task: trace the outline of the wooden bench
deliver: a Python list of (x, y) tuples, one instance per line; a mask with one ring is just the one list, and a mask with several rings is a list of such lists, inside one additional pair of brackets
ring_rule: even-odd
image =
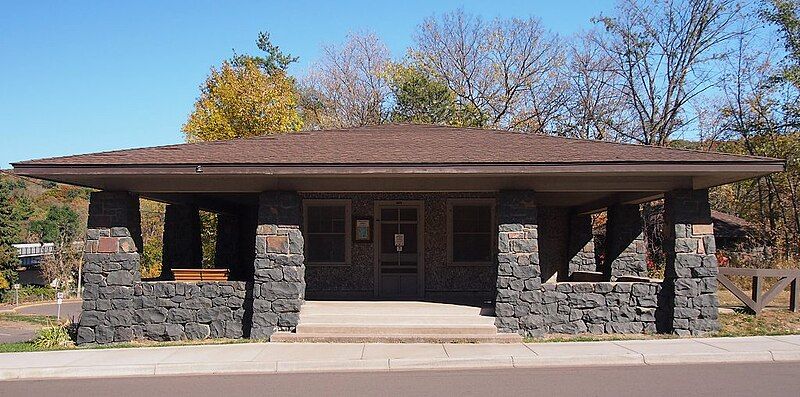
[[(763, 269), (720, 267), (717, 278), (720, 283), (731, 292), (751, 310), (757, 315), (787, 287), (791, 285), (790, 292), (790, 296), (789, 309), (794, 312), (798, 312), (798, 295), (800, 295), (800, 269)], [(751, 277), (752, 283), (751, 285), (752, 289), (750, 298), (730, 280), (729, 276), (738, 276)], [(778, 278), (777, 283), (771, 288), (766, 293), (762, 294), (763, 278), (768, 277)]]
[(186, 282), (209, 281), (228, 281), (229, 269), (172, 269), (175, 281)]

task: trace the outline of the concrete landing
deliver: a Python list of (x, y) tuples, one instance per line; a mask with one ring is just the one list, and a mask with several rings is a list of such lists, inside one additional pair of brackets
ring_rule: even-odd
[(499, 334), (494, 324), (495, 319), (490, 307), (440, 303), (409, 301), (307, 301), (301, 309), (299, 323), (295, 333), (280, 332), (273, 335), (270, 341), (291, 342), (311, 342), (400, 343), (405, 342), (446, 343), (451, 342), (474, 343), (480, 342), (503, 343), (517, 343), (523, 339), (517, 334)]

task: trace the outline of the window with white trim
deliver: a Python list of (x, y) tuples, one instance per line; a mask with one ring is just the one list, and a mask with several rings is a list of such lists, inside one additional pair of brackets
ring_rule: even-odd
[(343, 265), (349, 263), (350, 259), (350, 202), (346, 200), (305, 200), (304, 205), (304, 234), (306, 262), (313, 265)]
[(489, 265), (493, 263), (495, 235), (494, 208), (494, 199), (457, 199), (448, 201), (448, 262), (452, 265)]

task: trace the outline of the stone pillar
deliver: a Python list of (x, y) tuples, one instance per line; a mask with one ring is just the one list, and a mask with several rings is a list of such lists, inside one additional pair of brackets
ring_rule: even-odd
[(524, 335), (537, 336), (545, 333), (541, 309), (542, 305), (541, 277), (539, 261), (538, 230), (537, 208), (532, 191), (501, 191), (498, 197), (497, 213), (498, 217), (498, 269), (496, 303), (495, 309), (496, 319), (495, 323), (500, 332), (516, 332)]
[(269, 191), (261, 193), (259, 200), (258, 223), (256, 234), (256, 257), (254, 264), (253, 304), (251, 338), (267, 338), (277, 330), (293, 331), (299, 320), (299, 312), (305, 296), (303, 237), (300, 230), (302, 208), (300, 199), (296, 192)]
[(578, 214), (570, 216), (570, 234), (567, 257), (568, 259), (568, 268), (564, 278), (559, 277), (559, 281), (566, 281), (571, 274), (576, 271), (596, 271), (595, 246), (593, 238), (592, 221), (591, 215), (585, 214)]
[(719, 329), (718, 319), (717, 280), (718, 267), (715, 254), (716, 250), (707, 189), (701, 190), (678, 190), (665, 193), (664, 208), (664, 250), (667, 256), (664, 284), (662, 290), (665, 295), (664, 310), (666, 314), (664, 330), (680, 335), (698, 335)]
[(217, 226), (215, 250), (215, 265), (218, 267), (228, 268), (230, 271), (230, 280), (244, 280), (246, 272), (243, 269), (240, 252), (240, 233), (241, 225), (237, 216), (225, 214), (217, 214)]
[(171, 268), (202, 268), (202, 256), (201, 223), (197, 207), (183, 204), (170, 204), (166, 206), (163, 238), (162, 267), (161, 278), (165, 280), (173, 280)]
[(140, 215), (138, 197), (126, 192), (92, 192), (90, 198), (89, 213), (84, 258), (82, 269), (83, 285), (83, 309), (77, 331), (77, 344), (123, 342), (132, 340), (134, 284), (141, 281), (139, 265), (140, 259), (137, 247), (141, 247)]
[(607, 212), (608, 216), (606, 235), (606, 255), (604, 267), (604, 272), (607, 278), (622, 276), (631, 276), (648, 277), (648, 272), (645, 251), (646, 247), (644, 242), (643, 225), (638, 205), (615, 205), (608, 208)]

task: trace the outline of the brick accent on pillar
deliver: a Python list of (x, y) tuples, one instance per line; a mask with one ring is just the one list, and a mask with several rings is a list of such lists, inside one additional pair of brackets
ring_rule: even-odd
[(597, 267), (595, 255), (595, 247), (592, 230), (592, 220), (591, 215), (583, 214), (579, 214), (570, 216), (570, 235), (567, 255), (568, 263), (568, 271), (563, 278), (559, 277), (559, 281), (565, 281), (574, 271), (596, 271)]
[(667, 259), (663, 291), (667, 302), (666, 319), (666, 330), (679, 335), (697, 335), (718, 330), (717, 272), (716, 249), (707, 190), (676, 190), (665, 194), (664, 213), (664, 249)]
[(541, 309), (542, 303), (541, 278), (539, 258), (537, 209), (533, 191), (501, 191), (498, 197), (497, 213), (498, 217), (498, 269), (496, 303), (495, 309), (496, 319), (495, 323), (500, 332), (516, 332), (524, 335), (537, 336), (544, 333), (544, 326)]
[(607, 278), (612, 278), (620, 276), (635, 276), (646, 277), (648, 273), (646, 261), (646, 249), (643, 231), (643, 223), (638, 205), (616, 205), (608, 208), (607, 212), (608, 216), (606, 235), (606, 255), (604, 267), (604, 272)]
[(202, 268), (202, 255), (201, 224), (198, 207), (181, 204), (170, 204), (166, 206), (163, 239), (162, 266), (161, 278), (165, 280), (173, 280), (171, 268)]
[(302, 211), (301, 200), (296, 192), (270, 191), (261, 193), (259, 200), (258, 225), (256, 232), (256, 258), (254, 264), (253, 306), (251, 338), (267, 338), (277, 330), (294, 330), (299, 320), (299, 312), (305, 296), (304, 265), (304, 240), (300, 230)]
[(129, 341), (133, 339), (133, 306), (134, 284), (141, 280), (139, 265), (141, 260), (136, 248), (141, 246), (140, 215), (138, 197), (126, 192), (93, 192), (90, 197), (89, 214), (82, 275), (84, 284), (82, 312), (77, 332), (77, 344), (96, 343), (100, 344)]

